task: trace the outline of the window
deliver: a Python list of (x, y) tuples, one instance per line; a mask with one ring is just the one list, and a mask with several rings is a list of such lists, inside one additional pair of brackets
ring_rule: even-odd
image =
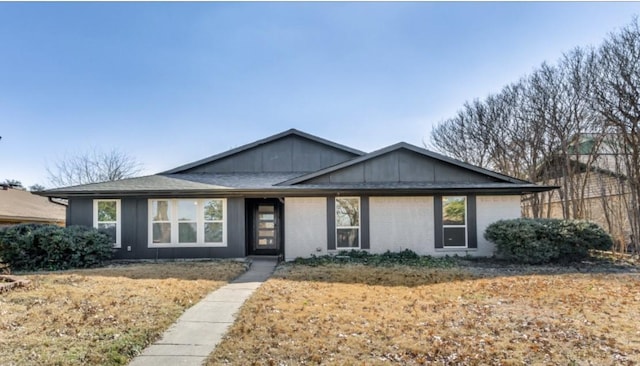
[(213, 246), (226, 246), (225, 218), (226, 200), (222, 199), (158, 199), (149, 201), (150, 212), (149, 226), (150, 238), (149, 247)]
[(360, 248), (360, 198), (356, 197), (341, 197), (335, 199), (336, 243), (336, 249), (351, 248)]
[(121, 246), (121, 235), (120, 200), (114, 200), (93, 200), (94, 205), (93, 209), (94, 227), (100, 231), (105, 233), (110, 237), (114, 247), (119, 249)]
[(467, 247), (467, 200), (465, 196), (448, 196), (442, 197), (442, 219), (443, 241), (443, 247), (446, 248), (448, 247), (461, 248)]
[(197, 243), (197, 233), (198, 229), (197, 220), (197, 210), (198, 200), (179, 200), (175, 203), (177, 204), (178, 220), (178, 243)]

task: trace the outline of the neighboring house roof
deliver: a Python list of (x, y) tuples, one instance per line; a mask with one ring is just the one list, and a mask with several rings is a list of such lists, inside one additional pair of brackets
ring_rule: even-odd
[(180, 173), (195, 167), (213, 162), (258, 147), (258, 146), (267, 144), (286, 137), (295, 136), (301, 137), (315, 142), (335, 148), (354, 155), (361, 155), (366, 154), (359, 150), (324, 139), (295, 129), (291, 129), (274, 135), (215, 155), (190, 163), (159, 173), (160, 174), (173, 174)]
[[(142, 196), (153, 197), (211, 195), (227, 196), (250, 195), (256, 196), (267, 195), (352, 194), (358, 192), (387, 195), (400, 194), (475, 193), (498, 194), (513, 194), (546, 191), (556, 187), (538, 185), (467, 164), (407, 143), (399, 143), (368, 154), (292, 129), (259, 141), (155, 175), (48, 190), (40, 194), (53, 197), (91, 196), (95, 197)], [(309, 166), (322, 166), (312, 171), (301, 171), (300, 159), (309, 161)], [(273, 161), (286, 161), (293, 171), (272, 171), (282, 167)], [(295, 154), (300, 138), (307, 139), (299, 150), (301, 155), (292, 159), (286, 158)], [(267, 164), (253, 164), (256, 157)], [(338, 163), (326, 164), (339, 158)]]
[(14, 223), (25, 222), (48, 223), (64, 223), (66, 215), (66, 205), (50, 202), (47, 198), (33, 194), (28, 191), (17, 189), (8, 188), (6, 189), (0, 189), (0, 222), (9, 222)]

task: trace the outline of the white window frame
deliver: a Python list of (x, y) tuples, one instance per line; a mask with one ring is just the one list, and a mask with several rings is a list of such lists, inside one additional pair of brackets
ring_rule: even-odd
[[(121, 199), (93, 199), (93, 227), (98, 229), (100, 223), (111, 224), (116, 224), (116, 240), (113, 244), (113, 248), (121, 248), (122, 245), (121, 240), (121, 227), (122, 223), (121, 216)], [(116, 221), (98, 221), (98, 207), (100, 202), (116, 202)]]
[[(175, 248), (198, 247), (227, 247), (227, 199), (223, 198), (154, 198), (148, 200), (148, 248)], [(179, 243), (179, 228), (178, 209), (178, 201), (197, 201), (196, 219), (197, 235), (197, 241), (194, 243)], [(171, 225), (171, 238), (170, 243), (153, 243), (153, 213), (152, 208), (155, 201), (169, 201), (171, 216), (169, 221), (154, 221), (157, 222), (169, 222)], [(222, 212), (223, 210), (222, 220), (204, 220), (204, 202), (210, 200), (218, 200), (222, 202)], [(205, 242), (205, 223), (210, 223), (213, 222), (222, 222), (222, 242)]]
[[(468, 248), (468, 196), (457, 195), (457, 196), (441, 196), (442, 202), (442, 231), (442, 245), (443, 249), (464, 249)], [(444, 204), (446, 198), (457, 198), (459, 197), (464, 198), (464, 225), (448, 225), (444, 224), (445, 206), (445, 202)], [(465, 246), (447, 246), (444, 240), (445, 236), (444, 234), (445, 228), (464, 228), (465, 238)]]
[[(335, 197), (334, 203), (335, 209), (334, 219), (335, 225), (335, 244), (336, 250), (353, 250), (361, 248), (362, 232), (361, 227), (362, 225), (361, 220), (361, 216), (362, 206), (360, 197), (354, 196), (342, 196), (338, 197)], [(358, 226), (338, 226), (338, 222), (337, 218), (338, 212), (338, 199), (358, 199)], [(358, 229), (358, 247), (342, 247), (338, 246), (338, 229)]]

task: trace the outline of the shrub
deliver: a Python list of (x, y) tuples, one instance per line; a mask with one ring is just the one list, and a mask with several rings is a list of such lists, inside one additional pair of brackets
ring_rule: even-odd
[(416, 253), (408, 249), (398, 252), (387, 251), (381, 254), (371, 254), (367, 251), (361, 250), (341, 251), (334, 255), (313, 256), (309, 258), (296, 258), (294, 263), (315, 266), (324, 265), (332, 263), (356, 263), (377, 266), (402, 265), (430, 267), (453, 267), (456, 263), (455, 259), (448, 257), (437, 258), (429, 256), (420, 256)]
[(596, 224), (579, 220), (539, 219), (520, 218), (509, 220), (500, 220), (488, 226), (484, 235), (486, 239), (496, 244), (496, 252), (497, 256), (510, 261), (518, 263), (538, 264), (554, 262), (568, 262), (580, 260), (588, 257), (590, 249), (606, 250), (611, 248), (613, 243), (609, 234)]
[(73, 226), (66, 228), (53, 225), (21, 224), (5, 228), (0, 231), (0, 260), (9, 265), (12, 270), (57, 270), (73, 268), (84, 268), (97, 265), (111, 257), (112, 247), (108, 236), (92, 228)]

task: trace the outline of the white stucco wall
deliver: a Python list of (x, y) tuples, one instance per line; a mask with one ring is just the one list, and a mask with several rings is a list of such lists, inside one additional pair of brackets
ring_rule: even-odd
[(435, 255), (433, 246), (434, 238), (434, 210), (433, 197), (369, 197), (370, 212), (370, 253), (382, 253), (388, 250), (395, 252), (409, 249), (421, 255)]
[(493, 244), (484, 239), (484, 231), (489, 224), (502, 219), (511, 219), (521, 217), (521, 197), (517, 195), (510, 196), (476, 196), (477, 228), (478, 251), (475, 255), (480, 256), (493, 256), (495, 248)]
[(327, 210), (325, 197), (299, 197), (291, 198), (287, 197), (284, 204), (285, 210), (285, 260), (289, 261), (299, 257), (309, 257), (313, 254), (318, 255), (322, 255), (327, 254)]
[[(435, 249), (434, 197), (369, 197), (370, 237), (370, 253), (382, 253), (388, 250), (395, 252), (409, 249), (421, 255), (443, 256), (452, 255), (492, 256), (494, 252), (494, 245), (486, 241), (483, 236), (486, 227), (497, 220), (521, 217), (519, 194), (514, 196), (476, 196), (477, 249)], [(285, 199), (285, 260), (292, 260), (298, 257), (327, 254), (327, 210), (325, 197), (296, 197)]]

